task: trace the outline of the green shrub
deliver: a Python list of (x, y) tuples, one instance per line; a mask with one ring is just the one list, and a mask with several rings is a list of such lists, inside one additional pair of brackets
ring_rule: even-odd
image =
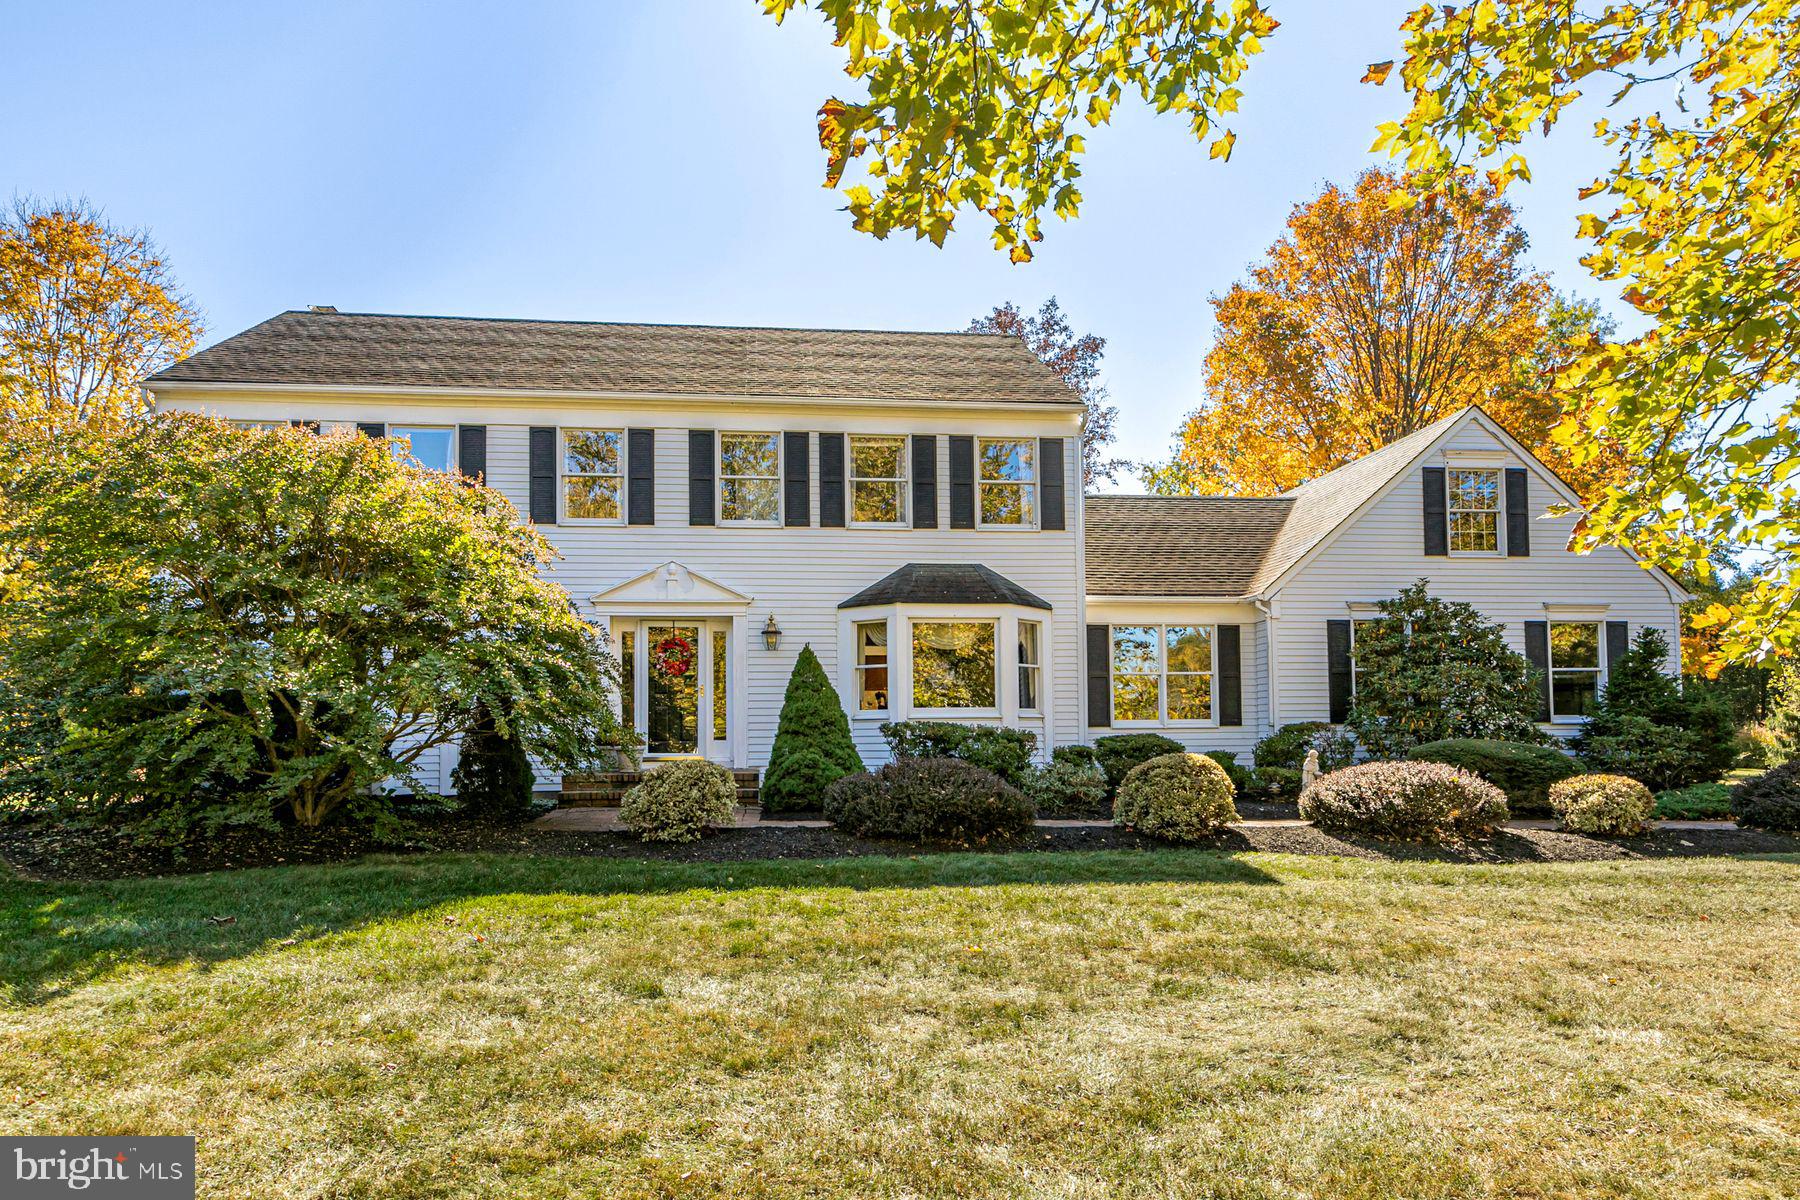
[(679, 759), (666, 762), (653, 769), (622, 798), (619, 814), (621, 823), (647, 841), (686, 842), (697, 841), (708, 828), (732, 826), (735, 817), (736, 787), (732, 773), (723, 766), (700, 759)]
[(969, 725), (956, 722), (920, 720), (882, 723), (881, 731), (896, 759), (952, 758), (968, 762), (994, 773), (1016, 787), (1021, 785), (1031, 769), (1037, 746), (1036, 734), (1032, 731), (991, 725)]
[(1576, 754), (1591, 771), (1627, 775), (1658, 791), (1719, 779), (1730, 768), (1737, 754), (1737, 740), (1728, 699), (1698, 682), (1686, 686), (1664, 671), (1669, 655), (1668, 639), (1659, 629), (1641, 628), (1627, 653), (1608, 667), (1607, 683), (1593, 714), (1572, 742)]
[(1780, 737), (1771, 727), (1761, 724), (1751, 724), (1740, 729), (1738, 735), (1738, 753), (1735, 763), (1738, 768), (1765, 769), (1780, 765), (1788, 759), (1788, 753)]
[(1109, 792), (1115, 793), (1128, 773), (1138, 765), (1153, 758), (1186, 752), (1181, 744), (1163, 735), (1152, 733), (1133, 733), (1102, 737), (1094, 743), (1094, 750), (1100, 765), (1106, 774)]
[(1748, 827), (1787, 833), (1800, 833), (1800, 760), (1792, 760), (1750, 781), (1739, 785), (1733, 798), (1733, 813), (1738, 823)]
[(1561, 819), (1563, 827), (1574, 832), (1611, 836), (1635, 836), (1643, 831), (1655, 807), (1655, 797), (1640, 781), (1617, 775), (1583, 774), (1560, 780), (1549, 788), (1549, 799), (1552, 807)]
[(1299, 796), (1300, 815), (1321, 827), (1389, 839), (1440, 842), (1487, 836), (1509, 817), (1505, 796), (1499, 788), (1460, 768), (1437, 762), (1394, 761), (1362, 763), (1320, 777)]
[(917, 841), (977, 842), (1020, 836), (1030, 831), (1035, 816), (1029, 799), (992, 772), (962, 760), (942, 758), (900, 758), (875, 772), (844, 777), (825, 791), (825, 815), (836, 826), (856, 836)]
[(457, 764), (452, 773), (453, 785), (459, 805), (473, 814), (504, 819), (522, 818), (532, 813), (535, 777), (528, 755), (515, 729), (509, 726), (503, 734), (487, 707), (479, 703), (471, 721), (471, 730), (463, 739)]
[(1302, 774), (1300, 770), (1276, 766), (1259, 766), (1252, 769), (1250, 794), (1270, 800), (1289, 800), (1297, 798), (1301, 790)]
[(763, 811), (771, 814), (816, 809), (820, 804), (825, 790), (834, 780), (865, 770), (856, 748), (839, 698), (809, 644), (798, 655), (787, 686), (768, 765), (760, 782), (759, 799)]
[(1447, 739), (1414, 747), (1407, 754), (1408, 759), (1445, 763), (1471, 772), (1504, 791), (1513, 814), (1550, 812), (1549, 790), (1554, 783), (1580, 773), (1579, 765), (1555, 747), (1481, 739)]
[(1081, 766), (1090, 766), (1100, 770), (1104, 777), (1104, 772), (1098, 756), (1093, 747), (1081, 744), (1071, 744), (1055, 748), (1052, 753), (1052, 761)]
[(1114, 813), (1114, 821), (1149, 836), (1178, 841), (1192, 841), (1215, 833), (1237, 818), (1232, 783), (1223, 766), (1208, 756), (1179, 752), (1159, 756), (1138, 764), (1128, 773), (1118, 789)]
[(1698, 820), (1731, 818), (1735, 788), (1724, 783), (1705, 783), (1693, 785), (1684, 789), (1667, 790), (1656, 796), (1655, 817), (1662, 819)]
[(1209, 750), (1200, 752), (1223, 768), (1232, 784), (1235, 793), (1242, 794), (1252, 786), (1251, 771), (1237, 764), (1235, 752)]
[(1105, 775), (1096, 763), (1079, 761), (1071, 757), (1053, 757), (1051, 764), (1028, 771), (1021, 789), (1033, 805), (1038, 817), (1067, 819), (1104, 818), (1110, 814)]
[(1321, 773), (1328, 773), (1350, 765), (1355, 761), (1355, 741), (1335, 726), (1325, 722), (1300, 722), (1283, 726), (1257, 742), (1253, 750), (1253, 760), (1256, 767), (1280, 768), (1300, 772), (1310, 751), (1318, 750)]

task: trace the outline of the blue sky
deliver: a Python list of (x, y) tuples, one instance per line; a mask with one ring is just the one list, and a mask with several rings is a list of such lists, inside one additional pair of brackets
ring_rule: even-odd
[[(1207, 295), (1223, 290), (1280, 232), (1290, 206), (1370, 164), (1374, 126), (1404, 109), (1397, 79), (1381, 90), (1357, 83), (1368, 62), (1399, 56), (1398, 24), (1409, 2), (1273, 3), (1282, 26), (1250, 69), (1231, 162), (1208, 162), (1178, 121), (1122, 104), (1111, 127), (1089, 134), (1082, 218), (1049, 225), (1036, 262), (1014, 267), (990, 248), (979, 217), (967, 217), (947, 247), (851, 234), (837, 194), (822, 189), (814, 111), (827, 95), (850, 88), (825, 26), (807, 12), (778, 27), (753, 0), (619, 0), (602, 3), (314, 3), (310, 5), (75, 3), (12, 6), (0, 105), (29, 117), (0, 123), (0, 192), (87, 197), (121, 224), (149, 226), (205, 313), (210, 341), (286, 308), (326, 302), (347, 310), (634, 321), (952, 329), (1007, 299), (1032, 308), (1054, 293), (1077, 326), (1108, 338), (1105, 378), (1123, 414), (1119, 452), (1134, 460), (1165, 455), (1177, 419), (1199, 399), (1211, 326)], [(1513, 193), (1538, 267), (1619, 315), (1615, 290), (1592, 281), (1578, 265), (1575, 191), (1605, 164), (1580, 118), (1531, 150), (1535, 181)]]

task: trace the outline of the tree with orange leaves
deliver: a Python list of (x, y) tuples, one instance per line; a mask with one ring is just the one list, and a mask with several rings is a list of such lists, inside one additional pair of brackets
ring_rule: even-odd
[[(1471, 404), (1480, 404), (1523, 443), (1566, 474), (1569, 463), (1550, 444), (1549, 432), (1563, 411), (1552, 381), (1581, 334), (1607, 329), (1596, 309), (1556, 297), (1547, 278), (1524, 263), (1527, 240), (1509, 205), (1490, 188), (1472, 187), (1453, 196), (1430, 195), (1408, 208), (1389, 202), (1407, 183), (1395, 173), (1369, 169), (1348, 190), (1332, 185), (1290, 214), (1288, 229), (1245, 279), (1212, 300), (1219, 333), (1207, 359), (1207, 400), (1183, 421), (1174, 457), (1145, 471), (1153, 492), (1276, 494), (1387, 444)], [(1584, 490), (1601, 482), (1615, 464), (1600, 459), (1572, 482)]]

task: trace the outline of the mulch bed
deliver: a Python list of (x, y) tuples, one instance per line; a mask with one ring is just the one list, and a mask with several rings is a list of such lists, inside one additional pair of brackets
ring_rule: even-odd
[[(178, 855), (164, 848), (139, 846), (113, 832), (42, 822), (0, 823), (0, 858), (27, 878), (76, 880), (113, 879), (267, 866), (350, 861), (368, 854), (469, 852), (692, 862), (803, 859), (952, 852), (966, 847), (929, 847), (858, 839), (830, 828), (751, 828), (720, 831), (696, 843), (681, 845), (646, 844), (625, 833), (543, 829), (523, 824), (440, 817), (398, 841), (379, 841), (360, 829), (332, 828), (316, 832), (236, 830)], [(1193, 848), (1227, 852), (1261, 851), (1370, 859), (1490, 863), (1599, 861), (1692, 856), (1800, 854), (1800, 837), (1727, 829), (1660, 830), (1632, 839), (1602, 839), (1538, 829), (1502, 830), (1490, 841), (1455, 848), (1344, 837), (1308, 826), (1267, 826), (1233, 830)], [(989, 853), (1169, 849), (1171, 845), (1111, 826), (1040, 828), (1026, 839), (976, 848)], [(1266, 819), (1276, 814), (1243, 812), (1245, 818)]]

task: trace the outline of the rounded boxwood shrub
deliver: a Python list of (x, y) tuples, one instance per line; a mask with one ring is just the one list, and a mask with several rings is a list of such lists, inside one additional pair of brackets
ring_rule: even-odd
[(1445, 763), (1471, 772), (1503, 790), (1512, 813), (1547, 812), (1551, 809), (1549, 794), (1552, 784), (1580, 773), (1580, 765), (1555, 747), (1487, 739), (1460, 738), (1440, 740), (1416, 746), (1407, 753), (1411, 760)]
[(969, 762), (993, 772), (1014, 786), (1020, 786), (1029, 772), (1036, 754), (1037, 738), (1034, 731), (991, 725), (972, 725), (949, 721), (911, 720), (884, 723), (879, 727), (895, 758), (954, 758)]
[(1550, 786), (1548, 795), (1551, 806), (1561, 819), (1564, 828), (1575, 832), (1613, 836), (1634, 836), (1642, 832), (1655, 807), (1655, 797), (1644, 784), (1624, 776), (1604, 774), (1583, 774), (1560, 780)]
[(1106, 775), (1109, 791), (1115, 793), (1131, 770), (1142, 763), (1164, 755), (1185, 753), (1182, 744), (1163, 735), (1152, 733), (1135, 733), (1103, 737), (1094, 742), (1094, 750), (1099, 763)]
[(1115, 803), (1114, 821), (1150, 836), (1179, 841), (1195, 840), (1213, 834), (1238, 817), (1233, 800), (1235, 789), (1223, 766), (1205, 755), (1173, 753), (1155, 757), (1132, 768), (1120, 785)]
[(725, 827), (734, 824), (737, 789), (731, 772), (722, 766), (700, 759), (682, 759), (666, 762), (649, 771), (622, 799), (619, 815), (621, 823), (647, 841), (689, 842), (698, 840), (709, 827)]
[(1256, 743), (1252, 752), (1254, 765), (1258, 768), (1279, 768), (1296, 772), (1302, 771), (1308, 751), (1318, 750), (1320, 770), (1325, 774), (1353, 764), (1355, 757), (1355, 740), (1329, 723), (1313, 721), (1284, 725)]
[(1800, 833), (1800, 758), (1777, 767), (1737, 788), (1732, 803), (1733, 814), (1738, 824), (1753, 828), (1786, 833)]
[(826, 789), (824, 813), (836, 826), (856, 836), (917, 841), (975, 842), (1020, 836), (1030, 830), (1035, 816), (1030, 800), (991, 771), (957, 759), (922, 759), (902, 758), (874, 772), (845, 777)]
[(1034, 806), (1037, 816), (1057, 818), (1103, 818), (1110, 815), (1105, 775), (1096, 762), (1084, 762), (1072, 756), (1054, 757), (1051, 763), (1028, 772), (1021, 789)]
[(1509, 817), (1505, 795), (1499, 788), (1460, 768), (1436, 762), (1393, 761), (1358, 764), (1320, 777), (1299, 796), (1300, 816), (1321, 827), (1388, 839), (1426, 841), (1447, 841), (1486, 836)]

